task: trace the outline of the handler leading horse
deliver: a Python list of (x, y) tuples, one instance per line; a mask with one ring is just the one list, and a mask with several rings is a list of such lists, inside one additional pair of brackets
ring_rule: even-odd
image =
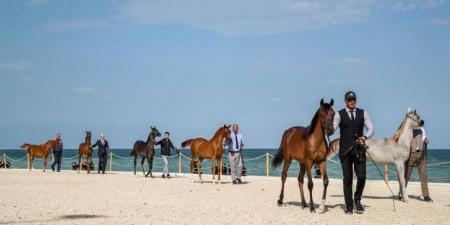
[(332, 98), (330, 103), (324, 103), (323, 98), (320, 102), (320, 107), (316, 112), (309, 127), (292, 127), (284, 132), (279, 149), (272, 162), (273, 167), (277, 167), (284, 161), (281, 178), (282, 182), (282, 187), (278, 202), (280, 206), (282, 205), (284, 196), (284, 187), (287, 176), (287, 172), (293, 159), (299, 161), (300, 165), (300, 170), (298, 178), (298, 184), (300, 189), (301, 199), (301, 203), (303, 208), (307, 207), (304, 196), (303, 187), (305, 171), (306, 171), (308, 179), (308, 186), (310, 197), (310, 211), (315, 212), (312, 194), (313, 184), (311, 173), (311, 169), (314, 163), (319, 164), (321, 173), (322, 172), (324, 189), (322, 197), (322, 201), (319, 209), (322, 214), (326, 209), (325, 205), (328, 182), (328, 178), (326, 168), (326, 162), (328, 151), (328, 146), (325, 140), (325, 135), (333, 135), (333, 120), (335, 112), (332, 108), (334, 102)]

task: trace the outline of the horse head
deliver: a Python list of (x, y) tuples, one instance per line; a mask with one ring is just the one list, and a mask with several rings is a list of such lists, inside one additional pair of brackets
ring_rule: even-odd
[(151, 136), (154, 140), (156, 137), (160, 137), (161, 135), (161, 134), (157, 128), (156, 127), (152, 127), (151, 125), (151, 130), (149, 135), (149, 139)]
[(229, 144), (231, 140), (231, 131), (230, 129), (231, 125), (228, 125), (228, 127), (225, 123), (224, 126), (220, 129), (223, 131), (223, 135), (225, 139), (227, 145), (228, 144)]
[(26, 150), (28, 150), (28, 149), (30, 145), (31, 144), (25, 143), (19, 147)]
[(416, 110), (412, 110), (411, 108), (408, 108), (407, 111), (405, 118), (405, 121), (409, 120), (412, 121), (412, 127), (416, 127), (420, 126), (421, 122), (420, 116), (417, 112)]
[(320, 102), (320, 107), (318, 113), (319, 119), (322, 125), (322, 129), (324, 130), (326, 135), (332, 135), (334, 132), (334, 127), (333, 125), (335, 112), (332, 107), (334, 103), (334, 99), (330, 99), (332, 100), (328, 103), (325, 103), (323, 98)]

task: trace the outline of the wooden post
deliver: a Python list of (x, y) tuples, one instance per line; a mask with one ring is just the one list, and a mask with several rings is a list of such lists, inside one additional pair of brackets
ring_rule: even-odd
[(6, 153), (3, 153), (3, 157), (4, 167), (6, 170), (7, 166), (7, 160)]
[(181, 174), (182, 170), (182, 157), (181, 153), (182, 155), (181, 151), (179, 154), (178, 165), (178, 173)]
[(112, 158), (112, 152), (110, 152), (110, 156), (109, 154), (110, 158), (109, 162), (110, 161), (109, 167), (109, 171), (111, 174), (112, 170), (112, 165), (113, 161), (112, 163), (113, 156)]
[(27, 169), (31, 170), (30, 169), (30, 156), (28, 152), (27, 153)]
[(385, 182), (388, 182), (389, 180), (389, 169), (388, 164), (385, 164), (384, 167), (384, 176)]
[(269, 162), (269, 154), (267, 151), (266, 156), (266, 176), (269, 176), (269, 165), (270, 167)]

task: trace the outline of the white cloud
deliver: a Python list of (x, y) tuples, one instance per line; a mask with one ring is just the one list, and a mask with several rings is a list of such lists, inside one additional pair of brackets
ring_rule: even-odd
[(0, 62), (0, 69), (14, 71), (25, 71), (28, 65), (27, 62), (23, 61), (16, 61), (12, 62)]
[(443, 4), (446, 0), (398, 0), (396, 1), (386, 1), (386, 4), (390, 7), (395, 10), (404, 11), (408, 11), (420, 9), (425, 9), (434, 8), (438, 6)]
[(95, 89), (94, 89), (90, 87), (78, 87), (74, 89), (75, 92), (82, 93), (91, 93), (95, 92)]
[(235, 1), (211, 0), (207, 2), (192, 0), (157, 0), (153, 1), (137, 0), (124, 3), (120, 8), (122, 17), (138, 23), (154, 25), (186, 25), (196, 29), (213, 31), (225, 36), (255, 36), (319, 29), (333, 25), (357, 23), (365, 21), (373, 10), (399, 10), (403, 11), (436, 7), (444, 2), (441, 0), (402, 0), (398, 1), (384, 0), (342, 0), (338, 1), (332, 0), (247, 0)]
[(51, 22), (47, 23), (40, 27), (38, 29), (46, 32), (56, 32), (67, 31), (84, 29), (103, 28), (108, 26), (108, 23), (104, 21), (91, 20), (74, 20), (72, 21), (59, 21)]
[(35, 6), (44, 5), (44, 4), (48, 3), (48, 0), (29, 0), (26, 4), (31, 6)]
[(431, 22), (433, 26), (440, 27), (446, 27), (450, 28), (450, 19), (432, 19)]

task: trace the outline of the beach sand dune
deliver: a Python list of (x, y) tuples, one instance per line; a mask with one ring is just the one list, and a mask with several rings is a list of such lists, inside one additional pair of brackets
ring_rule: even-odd
[[(280, 178), (274, 177), (247, 177), (247, 184), (236, 186), (231, 185), (229, 176), (225, 176), (223, 185), (212, 184), (210, 176), (204, 176), (205, 184), (191, 183), (191, 175), (181, 174), (170, 179), (154, 178), (145, 178), (140, 174), (135, 176), (130, 173), (90, 174), (67, 171), (59, 173), (19, 170), (0, 170), (0, 224), (441, 224), (450, 224), (450, 184), (430, 184), (430, 192), (434, 200), (431, 204), (414, 198), (420, 194), (420, 184), (412, 183), (408, 186), (411, 199), (408, 204), (395, 200), (396, 212), (394, 212), (390, 193), (382, 181), (367, 181), (362, 203), (366, 206), (366, 214), (349, 216), (343, 213), (342, 180), (331, 180), (329, 188), (327, 205), (330, 209), (324, 214), (311, 214), (308, 209), (302, 209), (299, 204), (300, 196), (296, 178), (288, 178), (285, 195), (285, 203), (282, 208), (276, 205), (281, 185)], [(314, 194), (315, 201), (318, 206), (323, 188), (321, 180), (315, 179)], [(394, 191), (398, 192), (398, 184), (394, 180), (390, 184)]]

